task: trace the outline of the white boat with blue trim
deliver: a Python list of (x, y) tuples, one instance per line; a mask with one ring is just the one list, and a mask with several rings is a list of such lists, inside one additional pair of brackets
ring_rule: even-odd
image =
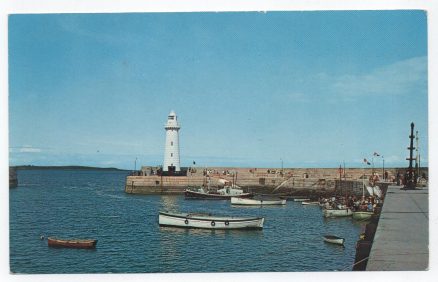
[(159, 226), (169, 226), (187, 228), (219, 229), (263, 229), (264, 219), (263, 217), (244, 217), (222, 216), (215, 216), (210, 214), (194, 213), (181, 213), (163, 212), (159, 212)]

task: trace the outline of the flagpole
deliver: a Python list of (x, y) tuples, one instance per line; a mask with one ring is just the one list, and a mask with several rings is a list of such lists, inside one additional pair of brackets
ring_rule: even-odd
[(362, 190), (362, 203), (364, 200), (364, 192), (365, 180), (364, 182), (365, 176), (365, 164), (363, 164), (363, 174), (362, 181), (363, 179), (362, 183), (363, 181)]

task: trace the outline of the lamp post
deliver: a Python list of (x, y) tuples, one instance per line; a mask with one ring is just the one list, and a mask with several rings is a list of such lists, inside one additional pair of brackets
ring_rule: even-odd
[(382, 176), (384, 181), (386, 181), (385, 171), (384, 162), (385, 164), (384, 160), (384, 157), (382, 154)]
[(283, 162), (282, 158), (280, 158), (281, 162), (281, 176), (283, 176)]
[(134, 171), (135, 173), (136, 169), (137, 158), (136, 156), (135, 161)]

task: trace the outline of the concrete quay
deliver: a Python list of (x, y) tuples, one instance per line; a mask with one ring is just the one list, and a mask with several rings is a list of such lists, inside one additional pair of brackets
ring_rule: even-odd
[(420, 271), (428, 270), (429, 264), (429, 207), (428, 205), (429, 195), (427, 186), (421, 189), (411, 190), (402, 190), (400, 186), (389, 186), (386, 195), (379, 221), (372, 245), (366, 268), (367, 271)]

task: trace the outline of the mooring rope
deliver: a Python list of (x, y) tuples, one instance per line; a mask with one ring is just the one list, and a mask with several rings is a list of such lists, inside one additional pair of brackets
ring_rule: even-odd
[(348, 269), (353, 269), (351, 268), (369, 258), (369, 256), (365, 258), (357, 262), (356, 262), (350, 266), (347, 267), (339, 271), (344, 271)]

